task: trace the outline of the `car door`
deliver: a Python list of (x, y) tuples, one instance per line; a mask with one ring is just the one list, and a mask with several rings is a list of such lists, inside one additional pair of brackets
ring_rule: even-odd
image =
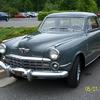
[(88, 52), (87, 59), (88, 57), (87, 62), (88, 63), (92, 61), (97, 57), (100, 55), (100, 25), (99, 24), (96, 16), (91, 16), (93, 17), (89, 17), (87, 21), (87, 48)]

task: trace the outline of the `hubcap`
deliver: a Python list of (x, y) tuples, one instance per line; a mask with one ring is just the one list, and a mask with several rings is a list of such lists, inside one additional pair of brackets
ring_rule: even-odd
[(81, 80), (80, 79), (80, 72), (81, 74), (80, 64), (78, 64), (77, 69), (77, 81)]

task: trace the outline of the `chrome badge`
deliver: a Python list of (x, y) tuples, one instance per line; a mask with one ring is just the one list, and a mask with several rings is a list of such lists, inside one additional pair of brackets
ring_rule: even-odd
[(22, 52), (20, 53), (27, 53), (31, 50), (30, 49), (24, 48), (20, 48), (18, 49)]

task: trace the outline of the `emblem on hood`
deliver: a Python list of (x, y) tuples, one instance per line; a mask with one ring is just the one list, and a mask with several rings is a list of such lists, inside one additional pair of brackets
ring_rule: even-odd
[(20, 48), (18, 49), (22, 52), (20, 53), (27, 53), (31, 50), (30, 49), (24, 48)]

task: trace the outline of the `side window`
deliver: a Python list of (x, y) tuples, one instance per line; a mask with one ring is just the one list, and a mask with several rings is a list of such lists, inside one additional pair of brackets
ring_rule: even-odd
[(88, 30), (92, 30), (100, 27), (99, 26), (99, 25), (96, 17), (92, 17), (88, 19)]

